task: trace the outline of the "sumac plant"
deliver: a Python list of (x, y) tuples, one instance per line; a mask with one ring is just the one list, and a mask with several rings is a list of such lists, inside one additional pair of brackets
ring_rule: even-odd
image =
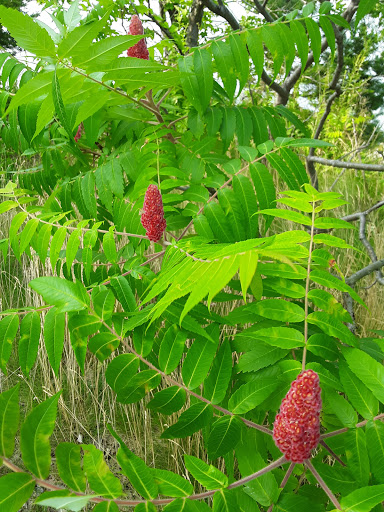
[[(113, 474), (100, 449), (91, 444), (63, 442), (50, 448), (58, 409), (65, 406), (65, 395), (56, 394), (20, 415), (20, 383), (0, 394), (0, 454), (3, 465), (0, 481), (0, 511), (17, 512), (30, 498), (36, 485), (43, 490), (34, 503), (56, 509), (110, 511), (135, 507), (134, 511), (195, 512), (311, 511), (336, 510), (355, 512), (378, 511), (384, 498), (384, 391), (383, 344), (361, 340), (346, 326), (351, 319), (341, 302), (343, 292), (365, 307), (336, 264), (337, 252), (349, 246), (336, 233), (352, 225), (338, 218), (338, 208), (345, 203), (338, 193), (319, 191), (312, 186), (302, 161), (308, 148), (320, 149), (330, 144), (311, 138), (307, 126), (287, 106), (270, 106), (267, 93), (261, 91), (256, 105), (243, 106), (240, 96), (250, 77), (261, 76), (265, 65), (275, 81), (291, 72), (294, 61), (302, 70), (319, 63), (322, 41), (335, 51), (335, 34), (350, 30), (349, 22), (329, 2), (311, 3), (277, 21), (228, 33), (176, 58), (170, 52), (162, 59), (146, 41), (136, 14), (128, 35), (114, 35), (107, 30), (114, 10), (106, 1), (82, 18), (77, 0), (65, 11), (55, 11), (55, 31), (16, 11), (0, 6), (0, 20), (23, 49), (36, 58), (27, 65), (2, 52), (1, 137), (9, 155), (23, 155), (21, 168), (13, 168), (2, 188), (1, 213), (11, 218), (8, 238), (1, 241), (2, 254), (20, 262), (39, 259), (46, 274), (30, 281), (30, 288), (45, 304), (0, 312), (0, 366), (5, 374), (17, 340), (20, 370), (27, 381), (42, 344), (56, 375), (62, 363), (64, 342), (73, 351), (81, 372), (88, 359), (105, 370), (105, 379), (121, 404), (136, 404), (154, 415), (177, 418), (159, 433), (159, 445), (200, 434), (205, 451), (204, 459), (185, 453), (182, 475), (148, 465), (131, 450), (129, 438), (109, 423), (110, 442), (116, 441), (118, 470)], [(355, 1), (350, 16), (360, 19), (376, 4), (371, 1)]]

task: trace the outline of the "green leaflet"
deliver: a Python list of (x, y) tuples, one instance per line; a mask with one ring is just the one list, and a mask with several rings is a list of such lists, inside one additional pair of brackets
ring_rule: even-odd
[(41, 327), (39, 314), (35, 312), (31, 312), (24, 317), (21, 323), (20, 329), (19, 352), (19, 359), (21, 368), (24, 374), (28, 377), (29, 373), (35, 362), (37, 356), (40, 338)]
[(60, 477), (67, 486), (78, 492), (85, 492), (86, 484), (85, 474), (84, 473), (81, 466), (81, 447), (72, 443), (63, 442), (58, 445), (56, 449), (56, 463)]
[(224, 455), (235, 448), (240, 439), (241, 430), (243, 425), (242, 421), (235, 416), (231, 416), (227, 415), (215, 421), (212, 425), (208, 439), (207, 448), (210, 459), (215, 459)]
[[(266, 463), (258, 451), (256, 432), (250, 429), (243, 429), (241, 442), (236, 447), (236, 456), (238, 461), (240, 473), (244, 477), (253, 473), (266, 466)], [(268, 507), (272, 502), (276, 502), (279, 493), (276, 479), (272, 473), (268, 473), (258, 478), (253, 480), (247, 484), (246, 489), (248, 494), (262, 505)]]
[(103, 453), (92, 445), (82, 445), (84, 453), (83, 465), (89, 485), (96, 494), (109, 498), (116, 498), (122, 495), (122, 486), (118, 478), (112, 474), (104, 460)]
[(215, 493), (213, 500), (213, 512), (231, 512), (237, 508), (237, 502), (234, 493), (228, 490), (223, 489)]
[(3, 455), (7, 457), (11, 457), (14, 450), (15, 440), (15, 436), (18, 429), (20, 413), (19, 410), (19, 383), (16, 386), (0, 394), (0, 455)]
[(175, 370), (179, 363), (184, 351), (185, 343), (187, 338), (187, 334), (179, 329), (176, 325), (172, 325), (166, 332), (161, 342), (158, 359), (159, 363), (159, 368), (166, 374), (168, 374)]
[(208, 377), (205, 378), (204, 383), (204, 397), (208, 399), (213, 404), (219, 404), (225, 397), (232, 373), (232, 353), (230, 347), (229, 341), (225, 340), (219, 349), (213, 361), (212, 367)]
[(377, 482), (381, 483), (384, 482), (384, 469), (382, 462), (384, 455), (384, 425), (379, 421), (374, 421), (370, 420), (367, 424), (366, 429), (366, 440), (367, 448), (369, 456), (371, 470)]
[(271, 377), (266, 377), (262, 375), (256, 375), (253, 380), (243, 385), (233, 393), (228, 403), (229, 409), (235, 414), (244, 414), (263, 402), (274, 390), (278, 387), (279, 383), (275, 376)]
[(342, 353), (346, 360), (349, 367), (352, 371), (372, 392), (375, 397), (382, 403), (384, 403), (384, 368), (382, 364), (374, 360), (371, 356), (364, 352), (355, 348), (353, 349), (342, 347)]
[(77, 496), (74, 494), (66, 490), (61, 491), (54, 491), (46, 492), (40, 495), (35, 502), (35, 503), (40, 505), (53, 507), (57, 509), (62, 509), (71, 511), (78, 512), (83, 509), (94, 495)]
[(189, 349), (182, 368), (182, 376), (184, 384), (190, 389), (194, 389), (202, 383), (207, 375), (216, 352), (218, 341), (218, 337), (215, 337), (216, 340), (214, 344), (210, 340), (197, 338)]
[(42, 295), (45, 301), (54, 305), (57, 307), (58, 312), (78, 311), (88, 308), (90, 304), (89, 296), (86, 292), (84, 285), (80, 282), (74, 283), (58, 277), (41, 277), (30, 281), (29, 285), (33, 290)]
[(211, 405), (203, 402), (198, 402), (190, 407), (181, 414), (177, 422), (169, 427), (162, 433), (161, 437), (166, 439), (183, 438), (191, 435), (210, 423), (213, 416), (213, 409)]
[(93, 510), (96, 512), (119, 512), (119, 509), (117, 505), (112, 501), (106, 501), (98, 504)]
[(5, 375), (7, 372), (6, 366), (10, 357), (12, 349), (12, 345), (15, 337), (18, 330), (19, 324), (19, 320), (18, 315), (8, 315), (3, 318), (0, 322), (0, 366)]
[(31, 475), (24, 473), (10, 473), (0, 478), (0, 508), (9, 512), (19, 512), (24, 504), (31, 496), (36, 484)]
[(112, 360), (108, 366), (106, 372), (106, 378), (107, 382), (112, 389), (115, 393), (121, 392), (124, 388), (128, 386), (131, 379), (136, 373), (138, 369), (139, 365), (139, 359), (132, 354), (121, 354)]
[(373, 486), (365, 487), (361, 488), (342, 498), (341, 504), (345, 512), (370, 512), (377, 504), (381, 503), (384, 499), (384, 485), (371, 485)]
[(213, 466), (207, 464), (203, 461), (193, 456), (189, 455), (184, 455), (185, 465), (187, 469), (198, 482), (202, 484), (205, 488), (209, 490), (217, 489), (228, 486), (228, 477), (219, 470)]
[(126, 278), (122, 276), (118, 276), (111, 279), (111, 286), (114, 293), (117, 299), (121, 304), (125, 312), (134, 311), (136, 308), (136, 300), (131, 288)]
[(56, 376), (58, 375), (63, 350), (65, 326), (65, 313), (58, 312), (56, 308), (51, 308), (45, 316), (44, 327), (44, 341), (49, 361)]
[(54, 428), (55, 424), (58, 402), (61, 392), (60, 392), (40, 404), (31, 411), (26, 418), (21, 428), (20, 445), (23, 461), (28, 470), (41, 479), (45, 479), (49, 476), (51, 461), (51, 450), (49, 440)]
[(371, 419), (377, 415), (379, 410), (379, 403), (373, 394), (351, 370), (344, 361), (341, 361), (339, 365), (340, 380), (347, 395), (349, 400), (358, 412), (366, 419)]
[(130, 451), (122, 440), (113, 430), (109, 425), (108, 427), (112, 435), (116, 438), (120, 445), (117, 455), (117, 459), (122, 469), (123, 474), (127, 476), (131, 483), (138, 493), (146, 499), (153, 499), (157, 497), (158, 491), (158, 486), (155, 480), (153, 473), (143, 460)]
[(148, 409), (154, 410), (162, 414), (167, 415), (172, 414), (176, 412), (181, 409), (184, 405), (186, 400), (186, 393), (184, 389), (177, 386), (172, 386), (156, 393), (154, 397), (147, 405)]
[(104, 164), (97, 168), (95, 172), (97, 188), (99, 197), (103, 204), (112, 212), (113, 194), (122, 199), (123, 194), (123, 186), (124, 188), (123, 175), (121, 165), (117, 159), (110, 159)]
[(154, 469), (152, 472), (154, 476), (154, 480), (158, 486), (159, 493), (165, 496), (178, 497), (184, 497), (189, 496), (193, 494), (193, 487), (191, 483), (187, 480), (176, 474), (170, 471), (165, 470)]
[(370, 470), (370, 466), (367, 449), (365, 433), (363, 429), (358, 428), (353, 430), (348, 431), (343, 439), (347, 461), (347, 465), (348, 469), (354, 477), (357, 483), (361, 486), (368, 485)]

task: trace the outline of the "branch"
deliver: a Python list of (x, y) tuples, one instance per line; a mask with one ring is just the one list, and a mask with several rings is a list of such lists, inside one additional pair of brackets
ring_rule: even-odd
[(202, 0), (203, 4), (212, 12), (223, 18), (228, 22), (232, 29), (237, 30), (241, 28), (239, 23), (231, 12), (225, 5), (221, 3), (220, 5), (216, 4), (213, 0)]
[[(287, 462), (284, 456), (262, 469), (250, 475), (230, 484), (226, 489), (233, 489), (241, 486), (277, 468)], [(126, 506), (134, 506), (141, 503), (149, 503), (145, 500), (126, 500), (118, 499), (110, 500), (109, 498), (97, 497), (93, 497), (88, 500), (92, 503), (113, 502), (117, 505)], [(53, 490), (58, 490), (62, 491), (67, 489), (37, 478), (31, 475), (35, 481), (37, 485), (46, 489)], [(213, 495), (221, 489), (216, 489), (185, 497), (184, 499), (197, 500), (204, 499)], [(24, 471), (7, 458), (3, 457), (2, 460), (3, 464), (14, 472), (19, 473), (24, 473)], [(166, 498), (164, 499), (156, 499), (149, 501), (154, 505), (164, 505), (173, 502), (177, 498)], [(90, 496), (80, 492), (72, 491), (72, 494), (79, 496)]]
[[(325, 439), (331, 437), (333, 437), (340, 434), (348, 432), (350, 429), (346, 427), (341, 429), (321, 435), (321, 439)], [(356, 428), (360, 428), (365, 426), (368, 422), (370, 420), (364, 420), (356, 424)], [(373, 421), (380, 420), (384, 419), (384, 413), (381, 413), (373, 418)]]
[[(331, 111), (331, 109), (336, 98), (340, 96), (342, 92), (340, 87), (338, 84), (344, 64), (344, 50), (343, 37), (339, 30), (333, 25), (337, 41), (337, 65), (334, 76), (329, 86), (329, 90), (334, 90), (333, 94), (328, 98), (325, 110), (321, 118), (314, 135), (314, 139), (318, 139), (322, 131), (326, 121)], [(315, 148), (310, 148), (307, 160), (307, 168), (312, 184), (316, 188), (318, 188), (318, 179), (313, 159), (315, 152)]]
[[(312, 162), (339, 168), (360, 170), (367, 171), (380, 172), (384, 172), (384, 165), (371, 164), (367, 164), (355, 162), (344, 162), (340, 160), (335, 160), (322, 158), (313, 156), (309, 156), (307, 159), (307, 162)], [(313, 138), (317, 138), (316, 136)]]
[(189, 21), (187, 29), (186, 41), (187, 47), (194, 47), (198, 46), (198, 41), (199, 31), (200, 25), (202, 21), (204, 9), (204, 4), (203, 6), (202, 0), (193, 0), (193, 1), (189, 17)]
[(266, 8), (265, 5), (259, 4), (261, 3), (257, 0), (253, 0), (254, 4), (255, 4), (256, 8), (260, 14), (262, 14), (266, 21), (272, 23), (275, 21), (271, 14), (269, 12)]
[(382, 259), (374, 262), (365, 267), (354, 274), (348, 278), (344, 279), (347, 285), (352, 286), (358, 281), (374, 272), (380, 271), (380, 269), (384, 267), (384, 259)]
[(184, 55), (183, 50), (179, 45), (177, 41), (172, 34), (170, 30), (166, 27), (157, 19), (158, 17), (153, 15), (148, 9), (147, 15), (160, 29), (167, 38), (173, 41), (180, 55)]
[[(299, 79), (301, 75), (301, 65), (298, 65), (287, 78), (283, 83), (283, 87), (290, 91), (294, 86)], [(341, 16), (349, 22), (350, 22), (353, 16), (357, 9), (358, 4), (360, 0), (352, 0), (348, 6), (345, 10)], [(314, 57), (313, 52), (310, 52), (305, 68), (305, 70), (309, 68), (314, 62)], [(328, 40), (324, 37), (321, 42), (321, 54), (328, 48)]]
[(320, 475), (308, 458), (304, 463), (308, 468), (309, 469), (331, 501), (338, 510), (342, 510), (340, 503), (338, 501), (334, 495)]

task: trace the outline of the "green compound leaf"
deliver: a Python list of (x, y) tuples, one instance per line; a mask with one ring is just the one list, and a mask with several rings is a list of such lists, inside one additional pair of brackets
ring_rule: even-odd
[(10, 473), (0, 478), (0, 509), (9, 512), (19, 512), (27, 501), (30, 498), (35, 487), (35, 481), (30, 474), (23, 473)]
[(19, 410), (19, 383), (16, 386), (0, 394), (0, 455), (4, 455), (6, 457), (11, 457), (14, 450), (15, 440), (15, 436), (18, 429), (20, 413)]
[(50, 57), (54, 58), (56, 54), (56, 49), (54, 43), (46, 30), (36, 23), (31, 16), (20, 12), (14, 9), (5, 8), (2, 4), (0, 7), (0, 19), (2, 23), (9, 31), (16, 41), (19, 46), (25, 50), (39, 57)]
[(28, 415), (21, 428), (20, 445), (23, 461), (28, 470), (41, 479), (46, 479), (50, 473), (51, 457), (51, 449), (49, 439), (54, 429), (57, 411), (57, 406), (61, 391), (33, 409)]

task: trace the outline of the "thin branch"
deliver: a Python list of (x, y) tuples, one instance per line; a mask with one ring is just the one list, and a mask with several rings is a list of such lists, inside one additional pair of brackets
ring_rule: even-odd
[(198, 46), (199, 38), (199, 30), (203, 17), (204, 10), (204, 6), (202, 0), (193, 0), (193, 1), (189, 16), (189, 20), (186, 35), (186, 43), (189, 48)]
[[(286, 461), (284, 456), (273, 462), (264, 468), (256, 472), (229, 485), (226, 489), (233, 489), (241, 486), (277, 468), (286, 462)], [(93, 497), (88, 500), (92, 503), (113, 502), (117, 505), (126, 506), (134, 506), (141, 503), (149, 503), (145, 500), (128, 500), (116, 499), (112, 500), (108, 498), (97, 497)], [(31, 475), (38, 486), (51, 490), (57, 490), (62, 491), (67, 489), (37, 478)], [(212, 496), (221, 489), (216, 489), (188, 496), (184, 499), (199, 500)], [(7, 458), (3, 457), (2, 460), (3, 464), (14, 472), (19, 473), (26, 473)], [(174, 501), (177, 498), (166, 498), (164, 499), (155, 499), (149, 501), (154, 505), (165, 505)], [(79, 496), (90, 496), (80, 492), (72, 491), (72, 494)]]
[(256, 8), (260, 14), (264, 17), (267, 22), (273, 23), (275, 20), (266, 8), (264, 4), (263, 6), (258, 0), (253, 0), (253, 4), (254, 3)]
[(320, 440), (319, 444), (325, 448), (335, 460), (345, 467), (346, 465), (330, 447), (322, 440)]
[(226, 6), (222, 4), (220, 5), (216, 4), (213, 0), (202, 0), (202, 3), (212, 12), (223, 18), (228, 22), (232, 29), (237, 30), (241, 28), (239, 23), (235, 17), (232, 13)]
[(345, 279), (346, 284), (350, 286), (352, 286), (358, 281), (374, 272), (379, 270), (384, 267), (384, 259), (382, 259), (370, 264), (362, 269), (358, 271), (351, 276)]
[(312, 202), (312, 211), (310, 241), (308, 258), (307, 267), (307, 271), (305, 291), (305, 302), (304, 307), (305, 311), (304, 326), (304, 337), (305, 345), (303, 350), (302, 367), (302, 371), (305, 370), (307, 349), (308, 337), (308, 322), (309, 302), (308, 297), (310, 282), (311, 263), (313, 246), (314, 242), (314, 235), (315, 209), (315, 202)]
[[(380, 172), (384, 172), (384, 165), (372, 164), (367, 164), (356, 162), (345, 162), (338, 160), (327, 159), (313, 156), (309, 156), (307, 159), (308, 162), (312, 162), (334, 167), (346, 169), (351, 169), (367, 171)], [(317, 138), (316, 136), (313, 138)]]
[[(326, 433), (321, 435), (321, 439), (324, 439), (336, 436), (337, 435), (348, 432), (350, 429), (346, 427), (332, 432)], [(364, 420), (358, 423), (357, 423), (355, 427), (358, 428), (364, 427), (368, 422), (370, 420)], [(374, 421), (384, 419), (384, 413), (381, 413), (373, 418)]]
[[(289, 467), (279, 487), (281, 489), (283, 489), (287, 483), (297, 463), (291, 462)], [(273, 511), (274, 503), (271, 503), (270, 507), (269, 507), (267, 512), (271, 512)]]
[(184, 55), (183, 49), (179, 46), (179, 44), (172, 34), (170, 30), (163, 24), (158, 20), (158, 16), (154, 16), (149, 9), (146, 14), (160, 29), (166, 37), (172, 41), (175, 45), (180, 55)]
[(337, 499), (332, 492), (310, 461), (311, 460), (307, 459), (304, 464), (306, 465), (318, 482), (331, 501), (338, 510), (342, 510), (341, 506)]
[[(283, 85), (289, 92), (294, 87), (296, 83), (299, 79), (301, 75), (301, 65), (298, 65), (290, 74), (284, 82)], [(358, 6), (359, 0), (351, 0), (350, 4), (349, 4), (341, 16), (349, 22), (350, 22)], [(305, 70), (309, 68), (314, 62), (314, 57), (313, 52), (310, 52), (308, 58), (307, 62), (305, 66)], [(329, 45), (325, 36), (321, 42), (321, 54), (327, 49)]]

